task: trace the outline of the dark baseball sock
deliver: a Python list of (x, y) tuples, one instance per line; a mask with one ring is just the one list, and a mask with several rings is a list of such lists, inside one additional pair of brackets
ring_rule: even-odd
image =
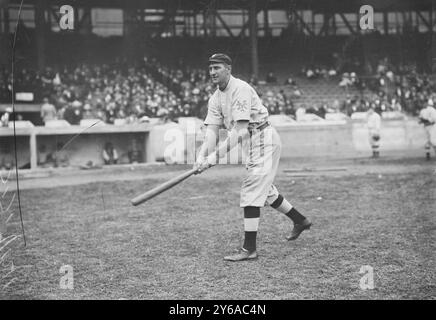
[(245, 231), (245, 236), (243, 248), (250, 252), (252, 252), (256, 250), (256, 244), (257, 232), (255, 231)]
[(256, 251), (256, 240), (259, 221), (260, 215), (260, 207), (255, 207), (249, 206), (244, 208), (244, 224), (245, 236), (244, 241), (243, 248), (251, 252)]
[(271, 204), (271, 208), (272, 207), (280, 212), (285, 214), (288, 217), (296, 224), (300, 224), (304, 221), (305, 217), (296, 210), (283, 196), (279, 194), (277, 199)]
[(300, 213), (294, 208), (292, 208), (289, 212), (284, 215), (288, 216), (295, 224), (300, 224), (307, 218), (304, 216)]

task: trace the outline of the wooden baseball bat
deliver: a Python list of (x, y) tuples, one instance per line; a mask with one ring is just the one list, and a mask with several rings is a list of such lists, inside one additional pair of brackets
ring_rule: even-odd
[(196, 169), (192, 169), (190, 170), (185, 172), (152, 189), (144, 193), (139, 195), (131, 200), (131, 203), (135, 206), (136, 206), (145, 202), (165, 191), (171, 188), (180, 183), (198, 171)]

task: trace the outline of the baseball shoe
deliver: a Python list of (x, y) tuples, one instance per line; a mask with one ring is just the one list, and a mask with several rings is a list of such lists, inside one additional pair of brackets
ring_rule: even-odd
[(241, 248), (240, 252), (236, 254), (224, 257), (224, 260), (229, 261), (235, 262), (240, 261), (249, 260), (253, 260), (258, 258), (257, 252), (256, 251), (250, 252), (247, 250), (243, 248)]
[(312, 224), (307, 218), (300, 224), (294, 224), (293, 230), (292, 230), (290, 235), (285, 238), (289, 241), (292, 240), (296, 240), (303, 231), (310, 228), (312, 225)]

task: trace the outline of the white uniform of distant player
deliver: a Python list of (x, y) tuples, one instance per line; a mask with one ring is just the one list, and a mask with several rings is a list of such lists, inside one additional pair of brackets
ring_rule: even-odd
[(419, 115), (420, 121), (424, 126), (426, 133), (426, 142), (425, 147), (427, 160), (430, 158), (430, 150), (432, 146), (436, 154), (436, 110), (433, 106), (433, 101), (429, 100), (426, 107), (421, 110)]
[(367, 119), (367, 124), (369, 136), (369, 140), (373, 153), (373, 157), (379, 157), (380, 136), (381, 122), (381, 118), (379, 114), (377, 114), (372, 108), (368, 110)]

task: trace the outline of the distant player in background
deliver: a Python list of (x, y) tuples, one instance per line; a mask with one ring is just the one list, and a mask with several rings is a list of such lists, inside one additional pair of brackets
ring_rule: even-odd
[(433, 99), (429, 99), (425, 107), (420, 111), (419, 116), (419, 122), (424, 125), (424, 128), (426, 132), (426, 136), (427, 140), (425, 145), (426, 159), (430, 161), (431, 146), (434, 150), (436, 154), (436, 110), (434, 107)]
[(118, 154), (116, 150), (111, 142), (107, 142), (105, 145), (102, 156), (103, 156), (104, 162), (107, 165), (117, 164), (118, 160)]
[(43, 101), (43, 103), (41, 107), (41, 113), (40, 111), (41, 118), (45, 125), (48, 121), (52, 120), (56, 120), (57, 118), (57, 111), (54, 105), (50, 103), (49, 102), (48, 98), (44, 98)]
[(131, 164), (137, 164), (142, 162), (142, 154), (140, 149), (138, 145), (138, 141), (135, 139), (133, 139), (131, 143), (131, 146), (128, 152), (128, 157), (130, 165)]
[(380, 136), (381, 122), (381, 118), (379, 114), (375, 112), (374, 108), (375, 107), (371, 105), (367, 113), (367, 124), (369, 136), (369, 140), (372, 150), (373, 154), (373, 158), (378, 158), (379, 156)]

